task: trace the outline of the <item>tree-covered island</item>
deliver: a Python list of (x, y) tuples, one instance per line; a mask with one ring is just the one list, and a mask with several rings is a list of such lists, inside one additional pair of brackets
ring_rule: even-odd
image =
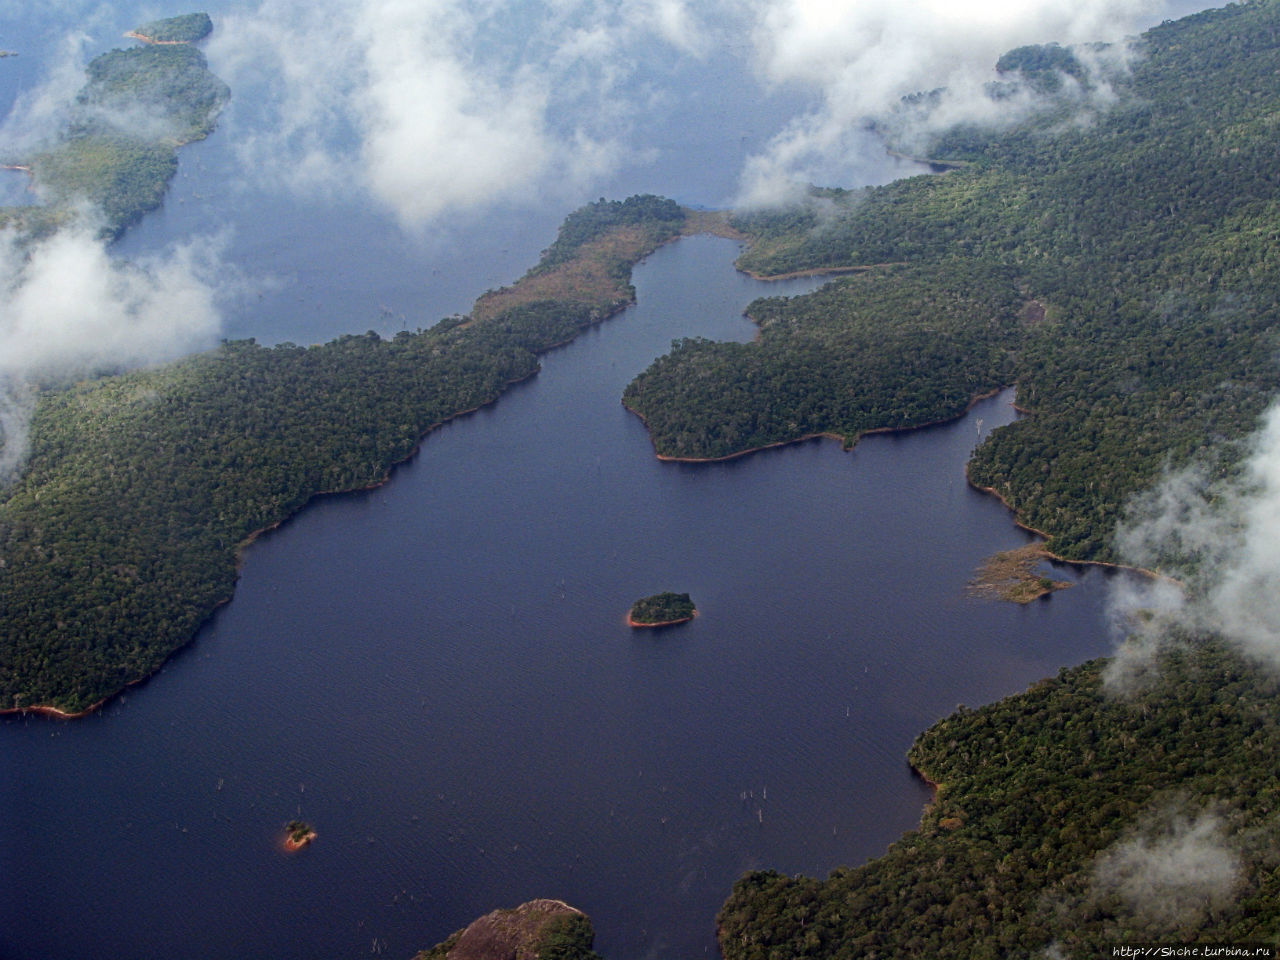
[(0, 208), (0, 227), (13, 227), (31, 237), (46, 236), (73, 218), (79, 205), (87, 201), (100, 216), (103, 235), (113, 237), (160, 205), (177, 168), (177, 148), (209, 135), (230, 94), (227, 85), (209, 71), (203, 54), (190, 43), (205, 36), (213, 27), (207, 14), (193, 14), (142, 26), (133, 36), (152, 28), (163, 35), (189, 38), (109, 51), (91, 60), (86, 69), (86, 83), (76, 96), (66, 125), (28, 155), (0, 157), (4, 164), (27, 169), (47, 202), (38, 205)]
[(630, 609), (628, 616), (629, 625), (636, 628), (665, 626), (683, 623), (693, 619), (698, 613), (688, 593), (663, 592), (637, 600)]
[(128, 37), (152, 44), (187, 44), (199, 42), (211, 34), (213, 29), (213, 22), (207, 13), (199, 12), (149, 22), (135, 28), (126, 34)]

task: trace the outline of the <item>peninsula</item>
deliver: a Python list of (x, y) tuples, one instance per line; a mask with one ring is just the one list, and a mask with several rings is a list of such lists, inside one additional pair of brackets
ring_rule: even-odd
[(680, 235), (686, 213), (671, 200), (640, 195), (621, 201), (599, 201), (571, 214), (540, 262), (515, 284), (480, 298), (476, 312), (386, 340), (371, 331), (307, 349), (288, 343), (267, 349), (248, 339), (162, 367), (50, 389), (40, 396), (31, 427), (29, 456), (20, 477), (0, 494), (0, 702), (9, 711), (47, 707), (75, 716), (155, 672), (234, 591), (239, 552), (262, 531), (282, 523), (318, 495), (373, 487), (387, 480), (392, 466), (413, 456), (424, 433), (495, 400), (513, 383), (537, 374), (538, 354), (573, 338), (631, 302), (630, 267), (658, 246)]

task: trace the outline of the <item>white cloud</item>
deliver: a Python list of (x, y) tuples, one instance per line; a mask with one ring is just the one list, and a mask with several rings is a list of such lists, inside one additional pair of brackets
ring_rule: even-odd
[(623, 153), (627, 123), (625, 82), (635, 65), (633, 48), (639, 38), (656, 36), (685, 55), (703, 49), (702, 33), (688, 7), (677, 0), (637, 0), (619, 5), (593, 0), (550, 0), (540, 3), (380, 0), (264, 0), (255, 10), (223, 16), (207, 50), (214, 68), (239, 94), (236, 108), (253, 113), (252, 99), (263, 97), (266, 113), (252, 116), (250, 130), (235, 131), (248, 167), (302, 192), (367, 193), (411, 228), (420, 228), (455, 212), (482, 209), (497, 202), (532, 201), (549, 195), (573, 200), (616, 166)]
[(1067, 44), (1121, 39), (1154, 18), (1163, 5), (1155, 0), (965, 0), (918, 0), (894, 4), (872, 4), (855, 0), (840, 0), (819, 4), (799, 0), (765, 0), (757, 5), (753, 38), (760, 74), (770, 83), (811, 89), (821, 97), (821, 105), (780, 132), (763, 152), (747, 161), (739, 198), (746, 205), (766, 203), (789, 193), (788, 185), (843, 174), (838, 185), (857, 185), (859, 157), (847, 155), (864, 120), (887, 112), (907, 94), (946, 87), (949, 92), (944, 112), (934, 118), (936, 123), (989, 122), (1016, 116), (1027, 105), (1004, 100), (998, 107), (982, 94), (985, 83), (994, 78), (994, 63), (1006, 50), (1025, 44), (1055, 41)]
[(1280, 404), (1275, 404), (1264, 415), (1260, 429), (1250, 438), (1241, 472), (1225, 475), (1197, 464), (1171, 473), (1150, 491), (1135, 500), (1116, 536), (1117, 549), (1128, 562), (1147, 567), (1159, 567), (1182, 580), (1186, 586), (1175, 598), (1166, 586), (1154, 607), (1148, 595), (1118, 599), (1121, 610), (1141, 611), (1141, 617), (1127, 621), (1135, 627), (1133, 636), (1123, 645), (1109, 674), (1115, 682), (1134, 670), (1142, 671), (1175, 626), (1198, 632), (1214, 632), (1237, 644), (1249, 656), (1273, 668), (1280, 669)]
[(1140, 825), (1137, 835), (1120, 842), (1100, 856), (1094, 869), (1094, 894), (1100, 898), (1113, 901), (1150, 935), (1166, 934), (1183, 927), (1195, 927), (1205, 916), (1230, 904), (1243, 879), (1240, 853), (1230, 841), (1225, 821), (1211, 812), (1188, 816), (1171, 811)]
[(89, 37), (77, 31), (62, 38), (59, 54), (53, 58), (51, 69), (39, 85), (18, 95), (0, 130), (4, 159), (26, 159), (28, 154), (45, 145), (67, 123), (74, 97), (84, 84), (84, 49)]
[(123, 264), (111, 259), (89, 218), (85, 218), (31, 247), (23, 246), (9, 233), (0, 234), (0, 434), (5, 441), (0, 453), (0, 482), (6, 480), (25, 455), (27, 424), (34, 400), (33, 384), (87, 375), (95, 371), (166, 360), (213, 344), (222, 323), (212, 286), (220, 245), (206, 240), (179, 245), (165, 255)]

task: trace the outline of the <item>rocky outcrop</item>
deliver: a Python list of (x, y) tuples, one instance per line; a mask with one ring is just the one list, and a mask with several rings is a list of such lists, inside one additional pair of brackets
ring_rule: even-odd
[(482, 917), (430, 950), (419, 954), (415, 960), (549, 960), (552, 954), (557, 958), (596, 958), (592, 950), (593, 932), (588, 918), (579, 910), (559, 900), (539, 899), (522, 904), (516, 908), (496, 910)]

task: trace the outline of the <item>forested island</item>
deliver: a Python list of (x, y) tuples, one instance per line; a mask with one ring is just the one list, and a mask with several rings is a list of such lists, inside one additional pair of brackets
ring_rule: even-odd
[(149, 23), (130, 34), (140, 39), (167, 38), (138, 48), (112, 50), (91, 60), (86, 69), (86, 83), (76, 96), (67, 124), (30, 155), (3, 157), (4, 164), (27, 169), (47, 202), (39, 205), (0, 208), (0, 227), (13, 227), (32, 237), (46, 236), (73, 217), (78, 204), (87, 201), (102, 215), (101, 232), (112, 238), (160, 204), (177, 169), (177, 150), (182, 145), (209, 135), (230, 94), (226, 85), (208, 70), (204, 55), (190, 43), (207, 36), (213, 26), (207, 14), (200, 13)]
[(628, 619), (630, 625), (637, 628), (669, 626), (691, 621), (698, 613), (688, 593), (663, 592), (637, 600), (630, 609)]

